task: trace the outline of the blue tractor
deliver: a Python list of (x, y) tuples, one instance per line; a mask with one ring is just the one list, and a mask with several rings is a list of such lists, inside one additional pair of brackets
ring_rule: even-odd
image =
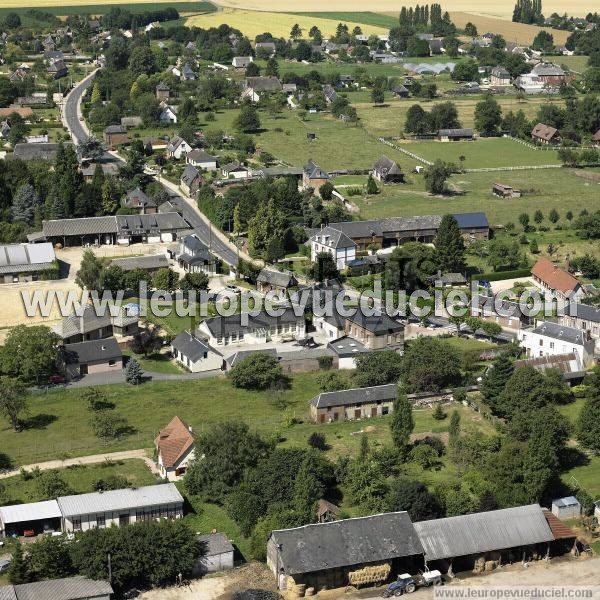
[(407, 573), (399, 575), (397, 580), (388, 585), (388, 587), (383, 591), (382, 596), (384, 598), (389, 598), (393, 596), (400, 596), (406, 593), (411, 593), (416, 590), (417, 586), (412, 576)]

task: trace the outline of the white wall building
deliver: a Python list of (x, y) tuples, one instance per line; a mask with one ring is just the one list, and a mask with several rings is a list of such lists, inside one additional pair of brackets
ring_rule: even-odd
[(212, 371), (220, 371), (223, 364), (223, 357), (205, 342), (190, 331), (183, 331), (172, 342), (172, 351), (174, 359), (193, 373)]
[(324, 252), (330, 254), (333, 258), (338, 269), (342, 270), (346, 268), (348, 263), (356, 258), (356, 243), (345, 234), (339, 230), (329, 227), (325, 227), (310, 238), (311, 254), (311, 260), (315, 262), (318, 254)]
[(518, 337), (519, 343), (526, 351), (528, 356), (532, 358), (572, 354), (576, 356), (579, 369), (583, 370), (591, 366), (594, 360), (594, 352), (595, 342), (587, 332), (547, 321), (538, 322), (535, 328), (518, 330)]

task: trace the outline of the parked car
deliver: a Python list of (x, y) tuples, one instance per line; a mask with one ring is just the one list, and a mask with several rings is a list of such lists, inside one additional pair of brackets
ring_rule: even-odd
[(0, 573), (7, 571), (10, 567), (12, 561), (9, 557), (4, 559), (0, 559)]
[(49, 380), (50, 384), (57, 385), (66, 383), (66, 379), (63, 375), (57, 374), (53, 375), (49, 378)]
[(26, 529), (25, 531), (24, 529), (23, 536), (26, 537), (35, 537), (36, 535), (35, 530), (31, 529)]

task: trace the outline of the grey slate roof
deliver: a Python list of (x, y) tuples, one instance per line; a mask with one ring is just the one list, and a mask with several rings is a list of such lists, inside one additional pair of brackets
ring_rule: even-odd
[(354, 313), (354, 314), (347, 317), (349, 321), (359, 326), (376, 335), (402, 331), (404, 330), (404, 325), (394, 320), (385, 313), (376, 313), (372, 315), (365, 314), (359, 307)]
[(116, 125), (111, 125), (107, 126), (104, 130), (104, 133), (110, 134), (121, 133), (126, 133), (126, 130), (124, 126), (114, 124)]
[(213, 351), (209, 345), (204, 342), (204, 341), (193, 335), (188, 331), (183, 331), (174, 338), (172, 342), (172, 347), (192, 362), (196, 362), (204, 356), (204, 354)]
[(65, 579), (49, 580), (18, 585), (14, 586), (17, 600), (90, 600), (94, 598), (108, 596), (112, 594), (113, 590), (110, 584), (106, 581), (97, 581), (81, 577), (74, 577)]
[(110, 266), (118, 266), (127, 272), (135, 269), (144, 269), (151, 270), (169, 267), (169, 262), (166, 256), (161, 254), (157, 254), (153, 255), (119, 258), (111, 261)]
[(87, 364), (93, 362), (107, 362), (110, 360), (118, 360), (122, 359), (122, 352), (115, 338), (109, 338), (79, 342), (65, 345), (65, 361), (69, 364)]
[(40, 271), (51, 267), (56, 258), (52, 244), (48, 243), (41, 243), (37, 244), (20, 244), (0, 245), (0, 274), (5, 274), (19, 272), (27, 272)]
[(381, 401), (392, 401), (396, 399), (397, 395), (397, 384), (388, 384), (386, 385), (375, 386), (364, 388), (358, 388), (329, 392), (323, 392), (311, 400), (311, 404), (317, 408), (323, 408), (341, 406), (356, 405)]
[(310, 179), (329, 179), (329, 174), (318, 166), (311, 159), (304, 167), (304, 172), (308, 177)]
[(191, 162), (202, 163), (208, 163), (217, 162), (217, 157), (210, 155), (202, 150), (198, 149), (195, 149), (187, 154), (187, 160)]
[(374, 171), (378, 172), (385, 176), (403, 174), (397, 163), (386, 156), (381, 156), (376, 162), (374, 166)]
[(242, 319), (242, 314), (237, 314), (225, 316), (216, 316), (205, 320), (204, 323), (210, 332), (215, 336), (227, 335), (232, 332), (237, 332), (241, 330), (250, 330), (260, 328), (268, 328), (278, 324), (295, 323), (300, 321), (304, 322), (304, 315), (297, 316), (292, 308), (284, 309), (282, 314), (278, 316), (272, 316), (265, 312), (257, 316), (248, 313), (243, 315), (247, 320), (248, 326), (241, 325)]
[(532, 331), (534, 333), (575, 344), (582, 345), (586, 339), (586, 335), (584, 331), (574, 328), (557, 324), (549, 321), (545, 321), (538, 324)]
[(93, 306), (89, 305), (84, 308), (81, 316), (72, 314), (64, 318), (54, 329), (57, 334), (63, 338), (68, 338), (81, 333), (86, 333), (110, 325), (111, 321), (110, 311), (106, 310), (103, 315), (98, 315)]
[[(352, 239), (359, 238), (367, 238), (375, 236), (378, 237), (382, 235), (382, 231), (380, 221), (374, 220), (366, 221), (351, 221), (331, 223), (329, 224), (329, 228), (341, 231), (343, 233)], [(310, 229), (310, 236), (320, 231), (319, 229)]]
[(292, 529), (272, 531), (271, 535), (275, 544), (279, 546), (279, 553), (285, 572), (290, 575), (306, 573), (386, 560), (423, 554), (423, 548), (407, 512), (395, 512), (370, 516), (309, 525)]
[(589, 305), (570, 302), (567, 306), (565, 311), (567, 315), (588, 321), (598, 323), (600, 322), (600, 308)]
[(197, 168), (190, 164), (187, 164), (180, 178), (181, 182), (185, 184), (189, 187), (198, 179), (201, 177), (200, 173)]
[(311, 240), (332, 248), (347, 248), (356, 246), (355, 242), (343, 232), (330, 226), (328, 226), (320, 230), (311, 237)]
[(70, 219), (63, 219), (44, 221), (42, 224), (43, 232), (46, 237), (78, 235), (90, 235), (108, 233), (116, 233), (118, 229), (116, 217), (112, 216), (101, 216), (99, 217), (94, 217)]
[(13, 154), (14, 158), (19, 158), (23, 160), (40, 160), (51, 161), (55, 160), (59, 146), (57, 143), (26, 143), (24, 142), (15, 144)]
[(279, 287), (286, 288), (297, 284), (297, 281), (293, 273), (286, 271), (278, 271), (273, 269), (263, 268), (260, 272), (257, 278), (257, 283), (264, 283)]
[(552, 541), (554, 537), (539, 504), (530, 505), (419, 522), (415, 523), (414, 527), (424, 547), (427, 561), (482, 553), (488, 551), (506, 549)]
[(145, 507), (177, 503), (183, 503), (183, 498), (173, 483), (167, 483), (131, 489), (123, 489), (60, 497), (57, 500), (63, 516), (67, 517)]
[(233, 552), (234, 550), (233, 546), (227, 537), (222, 533), (215, 533), (206, 535), (198, 536), (198, 540), (206, 546), (206, 552), (205, 556), (214, 556), (226, 553)]
[(273, 76), (259, 76), (255, 77), (247, 77), (244, 83), (245, 88), (251, 88), (256, 91), (270, 92), (277, 91), (282, 89), (282, 85), (279, 79)]

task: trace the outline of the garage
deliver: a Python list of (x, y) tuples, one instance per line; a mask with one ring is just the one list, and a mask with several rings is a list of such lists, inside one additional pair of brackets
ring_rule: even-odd
[(47, 532), (57, 531), (61, 531), (61, 521), (62, 515), (56, 500), (26, 504), (14, 505), (0, 507), (0, 532), (4, 537), (17, 536), (23, 536), (26, 532), (30, 535), (36, 535)]

